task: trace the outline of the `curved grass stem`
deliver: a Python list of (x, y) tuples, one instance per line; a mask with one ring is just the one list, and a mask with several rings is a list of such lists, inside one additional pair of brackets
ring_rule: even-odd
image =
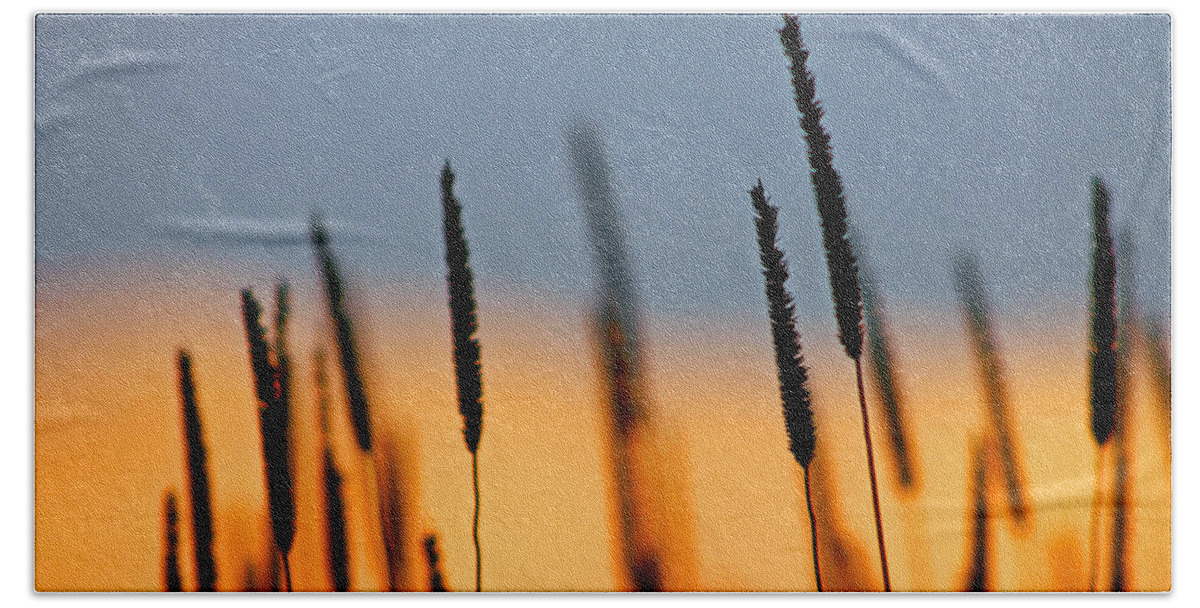
[(812, 554), (814, 569), (814, 575), (818, 592), (822, 592), (823, 588), (819, 561), (817, 527), (812, 501), (809, 468), (804, 467), (805, 493), (811, 530)]
[(480, 501), (479, 481), (478, 472), (478, 456), (477, 452), (472, 452), (472, 467), (474, 499), (473, 538), (475, 551), (476, 565), (475, 577), (476, 581), (475, 588), (476, 592), (481, 592), (481, 552), (479, 536), (479, 523)]

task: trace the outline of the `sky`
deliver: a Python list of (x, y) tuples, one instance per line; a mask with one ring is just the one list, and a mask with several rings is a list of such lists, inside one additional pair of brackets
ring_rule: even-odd
[[(438, 173), (448, 157), (458, 173), (457, 189), (479, 285), (516, 285), (569, 294), (587, 294), (595, 284), (582, 209), (567, 155), (566, 132), (585, 119), (603, 133), (639, 293), (651, 313), (662, 315), (761, 315), (765, 308), (748, 191), (760, 177), (780, 212), (781, 244), (788, 255), (799, 316), (830, 318), (831, 304), (806, 158), (774, 15), (568, 16), (41, 15), (35, 33), (35, 258), (38, 283), (123, 271), (129, 259), (183, 259), (198, 265), (264, 258), (285, 273), (312, 273), (311, 255), (301, 236), (310, 213), (323, 213), (346, 265), (372, 280), (439, 280), (443, 274)], [(1090, 177), (1099, 174), (1112, 190), (1114, 226), (1135, 235), (1139, 297), (1155, 315), (1170, 312), (1171, 23), (1168, 15), (975, 16), (971, 15), (803, 15), (801, 25), (852, 222), (862, 235), (863, 256), (892, 306), (906, 310), (953, 307), (951, 260), (963, 248), (977, 253), (996, 308), (1013, 315), (1063, 307), (1086, 314), (1091, 243)]]

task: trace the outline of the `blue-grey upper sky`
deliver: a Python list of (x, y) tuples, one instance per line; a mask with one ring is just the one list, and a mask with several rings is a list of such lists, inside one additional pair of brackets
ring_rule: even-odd
[[(780, 210), (781, 234), (800, 314), (832, 315), (815, 206), (776, 15), (615, 16), (291, 15), (43, 15), (36, 20), (36, 256), (40, 270), (128, 255), (187, 251), (202, 259), (239, 254), (268, 256), (284, 268), (312, 269), (308, 250), (297, 237), (313, 209), (324, 212), (346, 264), (372, 276), (439, 277), (443, 274), (438, 173), (446, 157), (454, 163), (475, 270), (483, 284), (510, 282), (578, 294), (593, 285), (590, 250), (563, 134), (577, 119), (590, 118), (604, 134), (639, 289), (652, 312), (765, 311), (748, 191), (759, 177)], [(959, 247), (978, 251), (996, 305), (1019, 312), (1041, 300), (1086, 303), (1090, 258), (1090, 176), (1101, 175), (1111, 186), (1115, 226), (1135, 232), (1141, 297), (1152, 310), (1170, 310), (1171, 23), (1167, 15), (973, 16), (928, 15), (811, 15), (800, 21), (852, 220), (863, 235), (864, 254), (894, 305), (953, 303), (950, 262)]]

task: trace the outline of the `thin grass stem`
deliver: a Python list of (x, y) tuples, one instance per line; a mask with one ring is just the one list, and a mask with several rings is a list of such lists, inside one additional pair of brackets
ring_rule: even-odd
[(476, 592), (481, 592), (481, 548), (479, 536), (479, 524), (480, 498), (478, 468), (478, 452), (472, 452), (472, 473), (473, 479), (474, 501), (473, 536), (476, 566), (475, 572), (476, 580)]
[(1099, 522), (1103, 503), (1102, 481), (1104, 446), (1098, 446), (1095, 461), (1094, 487), (1089, 538), (1090, 551), (1089, 582), (1089, 591), (1095, 592), (1098, 573)]
[(855, 363), (857, 386), (867, 454), (875, 522), (876, 533), (885, 593), (891, 591), (890, 578), (882, 522), (874, 460), (868, 413), (866, 405), (861, 362), (861, 358), (857, 358)]
[(812, 499), (809, 468), (804, 468), (805, 492), (807, 506), (811, 531), (812, 555), (814, 570), (814, 575), (818, 593), (823, 591), (818, 548), (818, 535)]

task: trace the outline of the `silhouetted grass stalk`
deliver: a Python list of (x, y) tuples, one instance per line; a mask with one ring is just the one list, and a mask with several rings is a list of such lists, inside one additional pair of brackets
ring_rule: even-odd
[(315, 355), (315, 380), (318, 404), (321, 454), (321, 490), (323, 494), (326, 520), (326, 549), (327, 565), (334, 590), (338, 592), (349, 592), (349, 574), (345, 514), (342, 477), (335, 463), (330, 442), (328, 390), (326, 377), (324, 351), (318, 350)]
[(1094, 460), (1094, 484), (1092, 505), (1089, 526), (1089, 591), (1094, 592), (1096, 588), (1098, 573), (1099, 534), (1100, 519), (1102, 515), (1104, 502), (1103, 487), (1104, 456), (1106, 451), (1102, 447), (1096, 453)]
[(187, 467), (190, 491), (194, 555), (198, 591), (205, 592), (215, 591), (216, 572), (212, 549), (213, 539), (213, 528), (206, 446), (203, 436), (203, 429), (198, 410), (190, 354), (181, 350), (178, 354), (179, 381), (183, 408), (183, 422), (187, 452)]
[(455, 176), (447, 159), (441, 175), (441, 190), (444, 226), (445, 255), (453, 340), (453, 349), (459, 410), (464, 422), (464, 438), (471, 455), (474, 502), (473, 533), (476, 562), (476, 592), (481, 591), (481, 556), (479, 536), (479, 515), (480, 499), (478, 469), (478, 453), (482, 423), (482, 393), (480, 347), (476, 334), (478, 328), (472, 271), (469, 262), (469, 250), (461, 217), (462, 207), (453, 192)]
[(795, 320), (794, 300), (785, 285), (789, 275), (783, 251), (779, 249), (777, 241), (778, 223), (778, 209), (768, 202), (761, 179), (749, 193), (756, 216), (755, 223), (768, 303), (784, 419), (791, 453), (805, 472), (805, 494), (811, 529), (812, 555), (817, 591), (823, 591), (818, 552), (817, 526), (812, 503), (809, 470), (815, 448), (815, 432), (809, 392), (807, 388), (807, 373)]
[(273, 538), (283, 564), (286, 590), (292, 591), (289, 557), (295, 533), (294, 500), (290, 467), (289, 426), (290, 410), (288, 382), (288, 359), (285, 346), (287, 316), (289, 311), (287, 286), (281, 282), (276, 291), (276, 311), (275, 322), (276, 339), (275, 362), (271, 362), (271, 349), (266, 339), (266, 333), (260, 323), (261, 307), (249, 289), (241, 290), (242, 309), (251, 365), (255, 378), (256, 393), (258, 401), (265, 476)]
[(1116, 397), (1115, 402), (1113, 440), (1115, 454), (1114, 473), (1113, 519), (1110, 590), (1119, 592), (1127, 590), (1127, 553), (1129, 529), (1128, 513), (1129, 493), (1129, 459), (1128, 426), (1132, 408), (1131, 379), (1133, 350), (1136, 339), (1135, 319), (1138, 315), (1133, 271), (1134, 249), (1132, 235), (1127, 231), (1123, 231), (1120, 236), (1117, 249), (1118, 261), (1118, 344), (1116, 354)]
[(338, 470), (330, 447), (326, 445), (323, 450), (323, 473), (325, 504), (327, 523), (326, 535), (328, 567), (335, 591), (342, 592), (349, 591), (349, 573), (345, 514), (342, 477)]
[(909, 490), (914, 488), (916, 481), (914, 465), (903, 416), (900, 395), (897, 385), (895, 371), (892, 366), (891, 340), (883, 309), (882, 297), (877, 290), (874, 276), (860, 258), (860, 268), (863, 310), (873, 380), (883, 402), (888, 440), (896, 464), (897, 478), (902, 489)]
[(989, 590), (988, 529), (987, 478), (987, 466), (983, 442), (976, 442), (972, 449), (973, 503), (971, 551), (965, 591), (974, 592), (985, 592)]
[[(1129, 506), (1129, 475), (1130, 471), (1128, 447), (1123, 420), (1118, 420), (1114, 435), (1115, 460), (1114, 467), (1115, 482), (1113, 493), (1113, 519), (1110, 590), (1117, 592), (1127, 591), (1127, 578), (1126, 574), (1129, 524), (1128, 512)], [(1128, 404), (1120, 404), (1117, 415), (1121, 419), (1125, 414), (1122, 410), (1126, 409)]]
[(1117, 390), (1116, 350), (1116, 260), (1109, 218), (1110, 206), (1108, 190), (1100, 178), (1092, 177), (1093, 248), (1091, 281), (1092, 293), (1092, 307), (1090, 395), (1090, 415), (1092, 435), (1098, 449), (1090, 544), (1091, 559), (1088, 590), (1096, 591), (1098, 528), (1100, 501), (1103, 481), (1102, 454), (1114, 431)]
[(963, 252), (955, 262), (956, 283), (979, 369), (998, 450), (1009, 511), (1018, 526), (1024, 527), (1029, 518), (1029, 507), (1023, 481), (1024, 477), (1013, 435), (1007, 392), (998, 350), (996, 345), (991, 314), (978, 264), (974, 256)]
[(610, 171), (599, 132), (593, 125), (585, 122), (576, 125), (568, 134), (568, 151), (584, 208), (589, 239), (593, 247), (600, 283), (600, 292), (594, 327), (601, 346), (607, 393), (610, 404), (613, 467), (621, 541), (621, 555), (630, 584), (638, 591), (661, 591), (662, 583), (658, 539), (652, 537), (651, 508), (646, 496), (641, 467), (646, 465), (637, 458), (638, 448), (648, 439), (649, 413), (642, 403), (642, 372), (639, 313), (633, 278), (610, 176)]
[(316, 254), (321, 275), (323, 280), (328, 308), (334, 327), (351, 419), (359, 449), (370, 454), (372, 447), (372, 434), (369, 408), (361, 373), (354, 329), (345, 301), (345, 289), (338, 265), (330, 245), (328, 234), (319, 216), (314, 214), (310, 228), (310, 240)]
[(406, 553), (407, 539), (404, 487), (403, 469), (394, 439), (385, 435), (379, 440), (378, 455), (381, 461), (380, 472), (380, 522), (383, 535), (389, 585), (392, 591), (406, 591), (406, 575), (409, 565)]
[(178, 514), (176, 497), (173, 490), (166, 490), (164, 497), (164, 553), (163, 570), (164, 588), (166, 592), (182, 592), (182, 584), (179, 567)]
[(857, 386), (867, 454), (878, 548), (885, 592), (891, 590), (868, 415), (862, 377), (862, 299), (857, 266), (847, 235), (847, 214), (840, 177), (833, 167), (830, 137), (821, 124), (823, 109), (815, 97), (815, 81), (806, 64), (809, 53), (804, 45), (796, 15), (784, 15), (784, 26), (779, 32), (785, 55), (789, 58), (794, 97), (807, 147), (813, 187), (820, 220), (840, 340), (847, 354), (855, 363)]
[[(371, 414), (362, 375), (356, 335), (346, 301), (346, 288), (337, 262), (329, 242), (329, 236), (319, 215), (313, 214), (310, 230), (310, 237), (323, 281), (330, 317), (333, 323), (350, 417), (359, 450), (368, 457), (359, 459), (361, 478), (364, 484), (362, 499), (365, 513), (377, 510), (379, 500), (376, 476), (372, 472), (374, 463), (370, 457), (373, 447), (373, 436)], [(368, 536), (374, 537), (376, 530), (368, 531)], [(373, 519), (367, 518), (368, 525), (373, 527)]]

